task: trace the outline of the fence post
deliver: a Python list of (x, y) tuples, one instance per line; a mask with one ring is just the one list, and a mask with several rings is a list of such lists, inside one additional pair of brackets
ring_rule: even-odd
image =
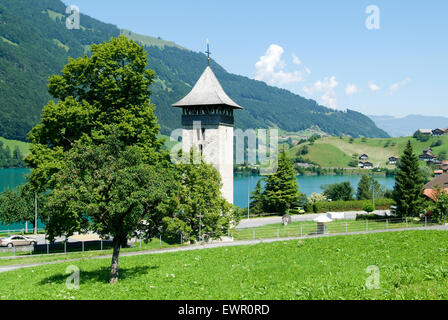
[(386, 219), (386, 231), (388, 231), (388, 219)]
[(183, 245), (183, 237), (182, 232), (180, 236), (181, 238), (181, 245)]
[(15, 246), (13, 244), (13, 254), (15, 258)]
[(300, 235), (302, 238), (303, 234), (303, 225), (301, 225), (300, 228)]
[(279, 238), (279, 226), (277, 229), (277, 238)]
[(84, 241), (82, 241), (82, 252), (84, 252)]
[(103, 249), (103, 241), (104, 240), (100, 239), (101, 248), (101, 252)]
[(346, 233), (348, 233), (348, 223), (346, 223)]
[(142, 239), (140, 239), (140, 248), (142, 248)]
[(64, 242), (64, 252), (66, 255), (66, 250), (67, 238)]
[(255, 229), (253, 232), (253, 240), (255, 240)]
[(162, 247), (162, 243), (161, 234), (159, 235), (160, 247)]
[(427, 225), (427, 216), (425, 216), (425, 228)]
[(47, 256), (49, 253), (49, 245), (47, 241), (46, 242), (47, 252)]
[(408, 226), (408, 217), (406, 217), (406, 229)]
[(368, 233), (368, 221), (366, 218), (366, 230)]

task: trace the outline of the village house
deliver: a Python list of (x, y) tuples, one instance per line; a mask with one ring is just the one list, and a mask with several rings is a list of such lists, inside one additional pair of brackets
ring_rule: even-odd
[(430, 161), (433, 162), (437, 158), (434, 154), (433, 156), (432, 149), (430, 148), (426, 148), (428, 149), (424, 149), (422, 154), (420, 156), (419, 154), (419, 159), (423, 161), (430, 162)]
[(435, 170), (434, 173), (435, 178), (436, 177), (441, 175), (445, 172), (442, 170)]
[(369, 158), (367, 154), (361, 154), (363, 155), (359, 156), (359, 160), (364, 161), (368, 160)]
[(389, 160), (388, 164), (392, 165), (396, 165), (398, 161), (399, 157), (391, 156), (393, 157), (389, 157), (389, 159), (387, 160)]
[(421, 134), (426, 135), (432, 135), (432, 131), (434, 130), (430, 129), (420, 129), (418, 130)]
[(440, 170), (444, 173), (448, 173), (448, 165), (447, 163), (443, 163), (447, 161), (443, 161), (439, 166), (439, 170)]
[(374, 165), (373, 167), (373, 163), (367, 161), (363, 163), (363, 168), (366, 169), (373, 169)]
[(428, 183), (423, 187), (423, 194), (434, 201), (437, 201), (438, 195), (439, 197), (440, 192), (444, 192), (442, 191), (448, 192), (448, 174), (446, 173), (445, 173), (438, 176)]
[(432, 130), (432, 135), (435, 136), (442, 136), (446, 134), (446, 130), (444, 129), (439, 128)]
[(434, 129), (419, 129), (418, 132), (423, 135), (438, 136), (443, 136), (448, 133), (448, 128), (438, 128)]

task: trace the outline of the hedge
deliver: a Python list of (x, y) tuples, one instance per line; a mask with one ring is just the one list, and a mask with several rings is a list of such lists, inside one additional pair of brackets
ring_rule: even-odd
[[(363, 209), (368, 203), (372, 203), (372, 200), (356, 200), (352, 201), (341, 201), (321, 202), (317, 202), (311, 206), (313, 207), (307, 210), (317, 213), (333, 212), (346, 211), (363, 211)], [(391, 205), (395, 204), (394, 200), (390, 199), (375, 199), (375, 210), (382, 210), (389, 209)]]

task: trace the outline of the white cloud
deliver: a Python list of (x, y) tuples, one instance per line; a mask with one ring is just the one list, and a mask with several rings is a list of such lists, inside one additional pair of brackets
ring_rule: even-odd
[[(288, 72), (284, 71), (286, 64), (281, 58), (285, 50), (280, 46), (275, 44), (271, 44), (263, 57), (262, 55), (255, 65), (256, 71), (255, 79), (257, 80), (264, 81), (271, 85), (280, 85), (304, 81), (305, 76), (309, 74), (311, 71), (306, 67), (304, 76), (303, 71), (299, 70), (292, 72)], [(293, 63), (296, 65), (301, 64), (300, 59), (293, 53)]]
[(345, 87), (345, 91), (346, 95), (350, 95), (354, 94), (358, 92), (358, 88), (357, 87), (355, 84), (347, 84), (346, 89)]
[(368, 85), (370, 90), (371, 91), (373, 92), (381, 90), (381, 87), (380, 87), (373, 82), (374, 81), (369, 81)]
[(292, 55), (293, 61), (294, 64), (297, 65), (301, 65), (302, 63), (300, 59), (296, 56), (297, 55), (293, 53)]
[(409, 78), (407, 78), (399, 82), (394, 83), (389, 87), (390, 95), (393, 95), (399, 88), (404, 86), (411, 82), (411, 79)]
[(320, 96), (322, 103), (332, 108), (337, 108), (337, 100), (336, 95), (334, 90), (339, 84), (337, 81), (335, 76), (331, 76), (330, 78), (326, 77), (322, 80), (316, 81), (312, 87), (304, 87), (303, 90), (306, 94), (310, 95), (321, 94), (322, 92), (322, 96)]

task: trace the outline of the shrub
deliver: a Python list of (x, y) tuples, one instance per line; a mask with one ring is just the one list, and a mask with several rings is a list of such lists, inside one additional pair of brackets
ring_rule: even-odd
[[(370, 204), (373, 202), (370, 200), (357, 200), (355, 201), (343, 201), (321, 202), (317, 202), (313, 204), (313, 212), (318, 213), (345, 211), (359, 211), (364, 210), (364, 206), (368, 203)], [(394, 200), (390, 199), (376, 199), (375, 204), (376, 208), (382, 210), (389, 209), (391, 205), (395, 204)]]
[(372, 203), (368, 202), (370, 203), (365, 203), (363, 206), (363, 210), (369, 213), (373, 212), (375, 209), (375, 208)]

